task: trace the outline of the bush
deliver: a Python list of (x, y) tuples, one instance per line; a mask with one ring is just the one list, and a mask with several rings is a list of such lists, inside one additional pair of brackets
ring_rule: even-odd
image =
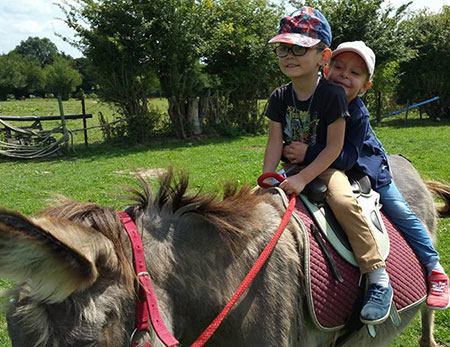
[(150, 106), (146, 114), (137, 116), (125, 118), (121, 117), (116, 114), (113, 114), (113, 119), (109, 124), (107, 120), (100, 111), (99, 114), (99, 121), (104, 139), (109, 140), (120, 138), (127, 136), (134, 142), (146, 142), (160, 134), (164, 133), (165, 134), (171, 133), (172, 129), (169, 123), (162, 121), (164, 117), (156, 107)]
[(69, 61), (61, 57), (56, 57), (53, 64), (49, 65), (44, 68), (45, 84), (45, 89), (49, 92), (56, 94), (60, 94), (63, 100), (68, 100), (70, 93), (74, 91), (76, 87), (80, 85), (82, 81), (81, 74), (77, 71), (71, 66)]

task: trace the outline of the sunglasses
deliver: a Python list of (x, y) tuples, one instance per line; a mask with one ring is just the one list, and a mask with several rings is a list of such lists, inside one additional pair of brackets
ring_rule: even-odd
[(274, 50), (274, 51), (279, 58), (283, 58), (287, 56), (290, 51), (291, 51), (294, 56), (301, 56), (305, 55), (309, 48), (313, 48), (319, 50), (323, 50), (326, 48), (321, 45), (320, 44), (313, 47), (306, 47), (294, 45), (283, 45), (277, 46)]
[(287, 56), (290, 50), (294, 56), (301, 56), (305, 55), (308, 49), (307, 47), (300, 46), (294, 45), (290, 46), (286, 45), (280, 45), (275, 48), (274, 51), (279, 58), (283, 58)]

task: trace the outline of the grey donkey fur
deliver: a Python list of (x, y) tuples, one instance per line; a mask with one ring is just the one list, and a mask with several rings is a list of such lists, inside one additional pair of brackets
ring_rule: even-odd
[[(91, 204), (64, 201), (32, 218), (0, 209), (0, 275), (14, 280), (20, 284), (12, 291), (7, 317), (9, 334), (14, 347), (44, 346), (49, 347), (82, 346), (113, 347), (128, 346), (134, 323), (135, 284), (130, 263), (131, 253), (127, 239), (114, 211)], [(135, 204), (128, 210), (133, 216), (144, 241), (149, 269), (160, 308), (166, 323), (182, 345), (190, 345), (221, 310), (247, 273), (279, 225), (284, 210), (280, 196), (269, 191), (256, 195), (248, 187), (238, 191), (226, 191), (223, 201), (207, 196), (186, 194), (187, 180), (173, 183), (172, 173), (161, 179), (160, 189), (155, 198), (148, 185), (142, 183), (143, 191), (134, 191)], [(209, 346), (333, 346), (342, 332), (322, 332), (315, 327), (306, 308), (303, 266), (304, 233), (295, 223), (289, 223), (273, 253), (251, 286), (210, 340)], [(433, 235), (436, 227), (434, 201), (410, 163), (401, 157), (395, 156), (390, 160), (399, 187)], [(401, 332), (418, 312), (419, 306), (401, 312), (401, 328), (395, 328), (389, 321), (377, 327), (377, 338), (370, 338), (364, 329), (354, 334), (345, 346), (387, 346), (393, 337)], [(433, 317), (430, 311), (423, 309), (423, 333), (421, 341), (422, 346), (436, 346), (433, 337)], [(161, 346), (154, 333), (136, 336), (139, 347), (149, 338), (154, 346)]]

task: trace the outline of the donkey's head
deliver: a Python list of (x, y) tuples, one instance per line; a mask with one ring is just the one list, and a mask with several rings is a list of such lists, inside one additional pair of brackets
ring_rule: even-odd
[(28, 218), (17, 213), (0, 210), (0, 276), (9, 278), (20, 284), (13, 290), (7, 315), (9, 334), (14, 346), (124, 346), (132, 330), (134, 297), (132, 271), (126, 257), (127, 251), (123, 248), (126, 243), (122, 239), (121, 225), (113, 211), (93, 204), (83, 204), (70, 201), (66, 201), (58, 207), (48, 210), (33, 218)]
[[(131, 263), (132, 255), (127, 235), (115, 211), (95, 205), (64, 200), (62, 204), (44, 211), (32, 218), (0, 209), (0, 277), (8, 277), (19, 284), (12, 293), (7, 316), (9, 333), (14, 346), (47, 346), (51, 347), (80, 346), (112, 347), (127, 346), (134, 327), (134, 316), (136, 284)], [(223, 199), (217, 199), (216, 195), (187, 194), (188, 179), (183, 175), (177, 183), (170, 172), (161, 178), (159, 192), (154, 196), (148, 184), (141, 180), (141, 191), (132, 190), (135, 204), (129, 210), (134, 219), (142, 237), (159, 307), (165, 322), (182, 343), (191, 343), (228, 299), (230, 294), (245, 276), (248, 266), (242, 266), (243, 262), (250, 264), (265, 242), (265, 234), (260, 230), (275, 230), (280, 211), (266, 203), (247, 186), (239, 190), (232, 187), (225, 189)], [(239, 329), (241, 322), (228, 320), (225, 332)], [(150, 336), (139, 333), (136, 340), (142, 344)], [(155, 335), (152, 331), (150, 338), (157, 344)]]

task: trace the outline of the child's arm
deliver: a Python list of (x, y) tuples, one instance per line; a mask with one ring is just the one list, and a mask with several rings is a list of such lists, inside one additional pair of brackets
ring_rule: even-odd
[(281, 123), (270, 120), (269, 127), (269, 131), (268, 140), (266, 146), (264, 160), (263, 169), (263, 173), (268, 172), (275, 172), (279, 163), (283, 149), (282, 127)]
[(342, 117), (327, 126), (327, 145), (311, 163), (297, 174), (288, 178), (279, 185), (288, 194), (293, 193), (298, 194), (303, 190), (305, 186), (329, 167), (339, 155), (343, 147), (345, 131), (345, 119)]

